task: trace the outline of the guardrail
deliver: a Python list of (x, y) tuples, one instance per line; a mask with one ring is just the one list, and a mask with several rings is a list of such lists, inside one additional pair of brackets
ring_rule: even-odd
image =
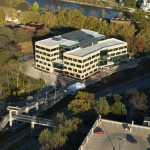
[(92, 127), (87, 135), (81, 145), (78, 150), (83, 150), (87, 143), (95, 128), (95, 127), (99, 125), (101, 121), (101, 116), (99, 116)]
[(1, 128), (4, 128), (8, 122), (9, 120), (9, 115), (7, 115), (2, 119), (1, 124)]

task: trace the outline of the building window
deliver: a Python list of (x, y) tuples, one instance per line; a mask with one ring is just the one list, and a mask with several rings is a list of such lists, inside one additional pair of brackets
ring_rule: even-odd
[(43, 47), (40, 48), (43, 50), (45, 50), (45, 48)]
[(80, 60), (77, 61), (80, 63), (82, 63), (82, 61)]
[(89, 65), (89, 63), (88, 63), (84, 65), (86, 66), (85, 67)]
[(41, 59), (45, 60), (44, 56), (43, 58), (42, 56)]
[(56, 48), (52, 49), (51, 50), (52, 53), (54, 51), (58, 49)]
[(94, 65), (91, 67), (94, 68), (96, 66)]
[(122, 52), (117, 52), (116, 55), (118, 55)]
[(73, 61), (77, 62), (77, 59), (73, 59)]
[(50, 49), (46, 49), (46, 51), (50, 52)]
[(94, 72), (92, 71), (89, 73), (92, 74)]
[(111, 56), (115, 56), (115, 53), (112, 53)]
[(50, 66), (50, 64), (47, 65)]
[(44, 65), (46, 65), (46, 62), (44, 62)]
[(80, 78), (80, 75), (76, 75), (77, 78)]
[(67, 75), (70, 73), (67, 72), (63, 72)]
[(38, 55), (35, 56), (38, 58), (40, 58), (40, 56)]
[(38, 62), (38, 60), (35, 61)]
[(37, 53), (40, 51), (36, 50), (36, 54)]
[(46, 58), (46, 61), (50, 61), (50, 59)]
[(68, 67), (68, 70), (71, 70), (72, 72), (72, 68)]
[(88, 73), (86, 73), (85, 76), (88, 76)]
[(65, 64), (69, 65), (69, 62), (64, 61), (64, 65)]
[(41, 66), (42, 69), (45, 69), (45, 67)]
[(81, 68), (81, 65), (76, 65), (76, 67)]
[(51, 54), (51, 58), (53, 55), (54, 54)]
[(126, 51), (122, 51), (122, 54), (126, 53)]
[(48, 54), (46, 55), (50, 57), (50, 54)]
[(67, 59), (66, 55), (65, 57), (64, 55), (64, 59)]
[(91, 57), (89, 57), (88, 60), (91, 60)]
[(93, 55), (92, 58), (95, 58), (97, 56)]
[(86, 69), (84, 69), (83, 72), (86, 72)]
[(71, 66), (75, 66), (75, 64), (71, 63), (70, 64)]
[(47, 71), (49, 71), (49, 68), (46, 68)]
[(40, 46), (35, 45), (37, 46), (35, 47), (40, 49)]
[(94, 62), (92, 61), (89, 63), (92, 64)]
[(118, 50), (118, 48), (115, 48), (114, 51)]
[(86, 62), (86, 59), (84, 59), (83, 62)]
[(72, 73), (69, 74), (72, 76), (74, 76), (74, 74)]
[(96, 70), (98, 69), (94, 69), (94, 72), (98, 71)]
[(94, 62), (97, 62), (97, 59), (95, 59)]
[(52, 60), (51, 58), (51, 61), (55, 61), (56, 59), (57, 58), (53, 58)]
[(58, 53), (54, 53), (54, 56), (58, 55)]
[(89, 70), (92, 68), (90, 67), (88, 68), (86, 69)]
[(69, 58), (67, 59), (72, 61), (72, 58)]
[(82, 71), (80, 70), (78, 70), (78, 73), (82, 73)]
[(77, 69), (73, 69), (74, 72), (77, 72)]
[(67, 69), (66, 65), (65, 67), (64, 65), (64, 69)]
[(40, 65), (37, 65), (37, 67), (40, 67)]

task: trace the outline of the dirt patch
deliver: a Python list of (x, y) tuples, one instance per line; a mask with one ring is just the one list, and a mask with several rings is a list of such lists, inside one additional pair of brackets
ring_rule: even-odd
[(33, 55), (33, 49), (32, 42), (31, 41), (27, 41), (25, 42), (19, 43), (19, 44), (21, 48), (21, 52), (25, 54), (23, 55)]

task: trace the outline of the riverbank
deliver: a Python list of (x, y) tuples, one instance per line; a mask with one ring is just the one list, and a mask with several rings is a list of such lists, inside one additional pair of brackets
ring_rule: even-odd
[(126, 12), (130, 13), (135, 11), (137, 9), (120, 6), (118, 6), (114, 4), (111, 8), (111, 6), (105, 6), (105, 4), (103, 5), (97, 4), (93, 4), (81, 2), (78, 2), (71, 0), (72, 1), (68, 0), (62, 0), (60, 1), (71, 3), (80, 4), (78, 5), (92, 6), (96, 7), (103, 8), (111, 10), (115, 10), (119, 11)]

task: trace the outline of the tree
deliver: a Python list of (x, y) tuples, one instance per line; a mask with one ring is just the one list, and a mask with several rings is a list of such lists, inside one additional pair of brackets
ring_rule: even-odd
[(39, 4), (36, 2), (34, 2), (33, 5), (32, 10), (33, 8), (33, 11), (37, 12), (39, 9)]
[(97, 101), (96, 102), (95, 109), (98, 115), (101, 115), (99, 114), (103, 115), (107, 115), (110, 111), (110, 107), (106, 99), (106, 97), (103, 97), (101, 98)]
[(119, 94), (115, 94), (113, 95), (114, 99), (115, 102), (119, 102), (122, 101), (122, 96), (119, 95)]
[(93, 108), (95, 100), (94, 95), (94, 94), (86, 92), (78, 92), (78, 93), (75, 98), (75, 100), (72, 100), (68, 105), (68, 110), (72, 110), (74, 114), (77, 114), (85, 112)]
[(31, 10), (31, 8), (30, 4), (26, 2), (21, 2), (23, 3), (20, 3), (17, 7), (18, 10), (25, 11)]
[(128, 7), (136, 7), (136, 0), (124, 0), (124, 5)]
[(112, 114), (117, 115), (127, 115), (127, 111), (125, 106), (122, 102), (118, 101), (120, 102), (116, 102), (112, 105), (111, 110)]
[(0, 10), (0, 24), (4, 24), (5, 22), (5, 14), (2, 8)]
[(146, 110), (147, 108), (147, 101), (148, 103), (147, 98), (148, 98), (147, 95), (146, 96), (143, 92), (139, 92), (136, 90), (135, 89), (132, 93), (132, 95), (130, 99), (129, 98), (129, 102), (133, 104), (136, 109), (141, 110)]
[(39, 143), (41, 144), (41, 148), (45, 150), (54, 149), (60, 149), (66, 142), (68, 138), (67, 136), (72, 132), (77, 129), (78, 125), (79, 124), (81, 123), (81, 119), (77, 118), (73, 117), (75, 118), (67, 119), (67, 117), (63, 114), (65, 113), (58, 113), (54, 119), (54, 127), (52, 131), (50, 131), (47, 129), (43, 130), (40, 134), (39, 139)]

